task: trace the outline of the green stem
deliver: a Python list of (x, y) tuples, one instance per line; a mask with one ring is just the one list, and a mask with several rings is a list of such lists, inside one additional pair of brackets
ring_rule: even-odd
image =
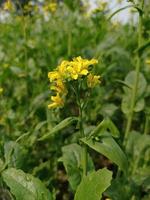
[[(79, 107), (79, 123), (80, 135), (81, 137), (85, 137), (85, 135), (83, 125), (83, 107), (82, 107), (79, 95), (80, 93), (80, 86), (79, 86), (76, 92), (77, 103)], [(84, 144), (82, 144), (82, 158), (81, 163), (83, 170), (83, 179), (87, 174), (87, 159), (88, 161), (87, 152), (87, 146)]]
[(68, 57), (72, 56), (71, 55), (72, 47), (72, 34), (70, 30), (68, 33)]
[[(126, 142), (127, 139), (131, 128), (133, 117), (135, 104), (136, 102), (136, 98), (138, 85), (139, 79), (140, 70), (141, 62), (140, 54), (138, 53), (137, 52), (136, 59), (136, 74), (135, 81), (133, 86), (131, 100), (131, 104), (129, 114), (127, 119), (127, 123), (125, 133), (125, 138), (124, 142)], [(142, 14), (143, 13), (139, 12), (139, 16), (138, 33), (138, 49), (142, 44)], [(143, 7), (143, 3), (144, 1), (141, 2), (141, 7)]]
[[(87, 174), (87, 146), (84, 144), (82, 144), (82, 164), (83, 172), (83, 176), (84, 178)], [(83, 114), (81, 106), (81, 105), (80, 103), (79, 110), (80, 112), (79, 113), (80, 121), (79, 119), (80, 127), (80, 131), (81, 137), (85, 137), (85, 135), (83, 125)]]
[(149, 128), (149, 116), (146, 116), (145, 125), (144, 129), (144, 133), (145, 135), (148, 134)]

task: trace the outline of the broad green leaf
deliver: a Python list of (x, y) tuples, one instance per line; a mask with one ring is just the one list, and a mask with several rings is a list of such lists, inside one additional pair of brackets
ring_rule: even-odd
[(41, 141), (45, 140), (49, 138), (56, 133), (60, 131), (70, 125), (74, 122), (77, 121), (78, 118), (74, 117), (69, 117), (67, 118), (62, 121), (57, 125), (47, 134), (46, 134), (37, 140)]
[(120, 133), (118, 129), (115, 125), (109, 118), (105, 118), (102, 122), (99, 123), (97, 127), (93, 130), (91, 132), (89, 135), (90, 136), (99, 136), (104, 134), (106, 130), (107, 132), (109, 129), (110, 134), (114, 137), (118, 138), (120, 135)]
[(102, 193), (110, 186), (112, 177), (112, 172), (104, 168), (105, 169), (101, 169), (95, 172), (93, 172), (85, 177), (83, 179), (77, 189), (75, 196), (75, 200), (100, 200), (102, 196)]
[(136, 173), (136, 171), (139, 171), (139, 168), (145, 167), (149, 165), (150, 151), (150, 136), (148, 135), (140, 134), (139, 132), (133, 131), (129, 133), (129, 135), (126, 146), (126, 152), (127, 152), (130, 163), (130, 167), (132, 171), (132, 167)]
[[(135, 71), (130, 71), (132, 72), (129, 72), (125, 79), (125, 83), (130, 86), (130, 88), (126, 87), (123, 87), (124, 91), (124, 94), (122, 99), (122, 103), (121, 107), (123, 112), (124, 113), (128, 115), (130, 110), (130, 104), (132, 97), (132, 90), (133, 88), (135, 83), (136, 73)], [(136, 101), (134, 109), (135, 112), (138, 112), (144, 109), (145, 103), (143, 96), (144, 97), (147, 86), (147, 83), (145, 78), (143, 74), (141, 72), (139, 75), (138, 85), (137, 88)], [(131, 87), (132, 89), (130, 89)]]
[(119, 177), (112, 180), (111, 185), (106, 191), (105, 193), (110, 199), (115, 200), (131, 200), (133, 193), (133, 185), (132, 185), (128, 182), (127, 181), (125, 176), (121, 176), (123, 177)]
[(130, 132), (126, 147), (126, 148), (128, 154), (132, 154), (133, 158), (134, 161), (136, 157), (139, 159), (139, 155), (142, 154), (141, 156), (143, 157), (144, 150), (148, 149), (149, 147), (150, 149), (150, 135), (145, 135), (138, 133), (140, 132), (138, 132), (134, 131)]
[(24, 147), (13, 141), (10, 141), (6, 143), (5, 142), (4, 149), (5, 165), (8, 165), (10, 167), (20, 168), (24, 167), (25, 163), (25, 160), (27, 155), (27, 151)]
[(135, 183), (140, 186), (141, 185), (144, 183), (149, 183), (147, 185), (149, 188), (150, 190), (150, 167), (146, 166), (148, 167), (140, 168), (138, 168), (135, 173), (133, 177), (132, 178)]
[[(137, 98), (140, 98), (144, 93), (146, 89), (147, 85), (146, 79), (145, 78), (143, 74), (141, 72), (139, 75), (139, 78), (137, 90)], [(131, 87), (132, 89), (135, 83), (136, 73), (135, 71), (130, 71), (132, 72), (129, 72), (125, 79), (125, 83)], [(125, 94), (129, 94), (131, 93), (131, 89), (127, 87), (123, 87)]]
[[(62, 161), (65, 167), (72, 190), (76, 190), (76, 189), (79, 184), (81, 180), (82, 174), (82, 168), (81, 164), (82, 156), (82, 147), (77, 144), (73, 143), (75, 144), (72, 144), (62, 147), (63, 156), (58, 160), (61, 161)], [(90, 172), (94, 170), (94, 165), (89, 155), (88, 158), (88, 173), (90, 170)]]
[(2, 176), (4, 181), (10, 189), (12, 194), (15, 196), (16, 200), (52, 200), (52, 197), (50, 193), (38, 178), (36, 178), (29, 174), (24, 173), (22, 170), (18, 170), (14, 168), (9, 168), (2, 172)]
[(115, 104), (110, 103), (102, 105), (101, 112), (101, 114), (105, 117), (110, 117), (114, 114), (117, 109), (117, 106)]
[(122, 171), (126, 172), (128, 166), (128, 162), (126, 157), (124, 153), (120, 147), (116, 142), (110, 135), (110, 134), (105, 133), (107, 134), (100, 136), (99, 141), (95, 141), (94, 139), (83, 138), (80, 140), (96, 151), (102, 154), (108, 158), (113, 162), (117, 164)]
[[(123, 94), (122, 102), (121, 106), (123, 113), (128, 114), (129, 114), (131, 104), (128, 102), (131, 102), (131, 94), (130, 92), (130, 96), (125, 94), (124, 96)], [(145, 102), (144, 98), (139, 99), (136, 103), (134, 108), (134, 112), (139, 112), (143, 110), (145, 106)]]

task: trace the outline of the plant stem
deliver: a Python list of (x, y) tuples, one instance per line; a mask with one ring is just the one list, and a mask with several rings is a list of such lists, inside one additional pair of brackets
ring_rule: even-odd
[(148, 134), (149, 128), (149, 116), (146, 116), (145, 122), (144, 133), (145, 135)]
[[(87, 146), (84, 144), (82, 144), (82, 164), (83, 172), (83, 176), (84, 178), (87, 174)], [(80, 117), (79, 121), (80, 125), (80, 131), (81, 137), (85, 137), (85, 135), (83, 125), (83, 114), (81, 105), (80, 103), (79, 109), (80, 113), (79, 111), (79, 117)]]
[[(76, 93), (77, 103), (79, 107), (79, 125), (80, 133), (81, 137), (85, 137), (85, 135), (83, 125), (83, 107), (82, 107), (79, 95), (80, 93), (80, 87), (82, 85), (78, 84), (81, 85), (78, 87), (76, 92), (74, 93)], [(87, 174), (87, 159), (88, 161), (87, 152), (87, 146), (84, 144), (82, 144), (82, 154), (81, 163), (83, 170), (83, 177), (81, 178), (84, 178)]]
[[(139, 53), (137, 53), (136, 58), (136, 75), (135, 80), (132, 91), (131, 102), (130, 110), (128, 115), (126, 128), (125, 133), (124, 143), (125, 142), (126, 142), (128, 136), (131, 128), (133, 117), (135, 104), (136, 102), (137, 89), (138, 89), (139, 78), (141, 62), (141, 58)], [(139, 16), (138, 33), (138, 49), (142, 44), (142, 14), (143, 13), (139, 12)], [(143, 6), (144, 0), (143, 2), (142, 0), (141, 5), (141, 9)]]
[(71, 55), (72, 47), (72, 34), (70, 30), (68, 33), (68, 57), (72, 56)]

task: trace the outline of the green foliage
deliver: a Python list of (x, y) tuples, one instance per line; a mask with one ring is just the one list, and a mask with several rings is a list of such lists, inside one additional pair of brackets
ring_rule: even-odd
[(126, 172), (128, 167), (128, 162), (126, 157), (124, 153), (121, 149), (120, 147), (112, 137), (106, 132), (103, 135), (95, 139), (96, 138), (90, 139), (82, 138), (81, 141), (88, 145), (91, 148), (107, 157), (112, 161), (118, 165), (120, 169)]
[(127, 154), (129, 163), (128, 170), (128, 176), (123, 176), (117, 179), (113, 180), (110, 188), (106, 192), (111, 199), (117, 200), (121, 199), (126, 200), (131, 199), (134, 195), (136, 196), (138, 200), (148, 198), (147, 195), (141, 195), (140, 191), (141, 189), (146, 193), (144, 194), (149, 193), (150, 189), (150, 170), (149, 166), (150, 148), (150, 139), (149, 135), (143, 135), (137, 132), (133, 131), (134, 132), (130, 132), (130, 133), (127, 145)]
[(50, 193), (41, 182), (39, 179), (33, 177), (32, 175), (24, 173), (22, 170), (17, 170), (14, 168), (10, 168), (4, 171), (3, 170), (2, 176), (4, 180), (11, 190), (12, 194), (15, 196), (16, 200), (21, 200), (19, 199), (26, 200), (36, 200), (34, 199), (41, 200), (52, 200), (52, 197)]
[[(0, 7), (0, 198), (9, 200), (14, 198), (19, 199), (52, 199), (51, 195), (48, 190), (53, 191), (54, 199), (73, 199), (77, 188), (76, 199), (82, 200), (86, 198), (93, 199), (95, 194), (99, 200), (102, 192), (110, 185), (111, 173), (105, 169), (95, 172), (94, 169), (105, 167), (111, 169), (114, 177), (109, 188), (105, 192), (104, 199), (108, 197), (114, 200), (149, 200), (150, 182), (150, 160), (150, 141), (149, 137), (150, 129), (150, 41), (150, 6), (149, 1), (130, 0), (126, 7), (118, 3), (113, 11), (110, 7), (110, 2), (103, 7), (103, 3), (99, 0), (94, 10), (90, 12), (91, 8), (87, 2), (80, 0), (69, 1), (71, 0), (58, 1), (55, 12), (45, 7), (55, 1), (47, 0), (30, 6), (30, 10), (15, 10), (5, 11)], [(55, 69), (62, 60), (70, 60), (78, 55), (88, 59), (95, 58), (99, 61), (96, 68), (91, 68), (94, 73), (101, 76), (101, 84), (92, 90), (85, 91), (84, 85), (82, 90), (77, 94), (82, 98), (81, 107), (84, 105), (82, 120), (85, 136), (81, 137), (78, 105), (73, 94), (73, 88), (68, 91), (65, 107), (60, 110), (48, 110), (47, 106), (53, 93), (49, 91), (47, 73)], [(126, 24), (115, 20), (123, 9), (135, 8)], [(88, 176), (82, 180), (83, 172), (83, 147), (86, 147), (88, 158)], [(138, 61), (140, 65), (135, 96), (135, 103), (132, 115), (130, 110), (133, 90), (137, 76), (137, 65)], [(125, 143), (124, 138), (127, 120), (131, 115), (132, 120)], [(138, 23), (139, 15), (143, 19)]]
[[(80, 183), (82, 176), (82, 169), (81, 162), (83, 158), (82, 157), (82, 147), (77, 144), (69, 144), (71, 145), (64, 146), (62, 149), (62, 157), (58, 160), (62, 161), (65, 167), (71, 187), (74, 191), (78, 188), (77, 187)], [(94, 171), (94, 165), (90, 156), (88, 154), (88, 165), (87, 163), (88, 172)]]
[(70, 125), (74, 122), (77, 121), (77, 118), (73, 117), (69, 117), (65, 119), (58, 124), (47, 134), (43, 136), (38, 140), (40, 141), (45, 140), (52, 136), (56, 133), (60, 131)]
[(95, 172), (90, 173), (87, 177), (84, 177), (77, 189), (75, 196), (75, 200), (88, 200), (92, 199), (94, 200), (98, 200), (102, 197), (102, 193), (109, 187), (112, 177), (112, 173), (108, 170), (104, 168), (104, 169), (99, 170)]
[[(135, 71), (132, 71), (126, 76), (125, 81), (126, 85), (130, 86), (128, 87), (124, 87), (124, 92), (122, 100), (122, 111), (127, 115), (129, 115), (130, 106), (129, 102), (131, 102), (131, 93), (135, 80), (136, 73)], [(144, 97), (147, 85), (146, 79), (145, 78), (143, 74), (141, 73), (140, 72), (139, 78), (139, 82), (137, 87), (136, 104), (134, 108), (134, 109), (135, 112), (139, 112), (143, 110), (145, 106), (145, 102)]]

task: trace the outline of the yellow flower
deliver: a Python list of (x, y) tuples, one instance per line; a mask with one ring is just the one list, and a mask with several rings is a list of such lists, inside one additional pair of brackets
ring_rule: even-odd
[[(55, 70), (48, 73), (48, 77), (52, 85), (50, 88), (50, 89), (55, 91), (56, 92), (56, 96), (52, 96), (51, 99), (52, 101), (53, 102), (48, 105), (48, 108), (53, 108), (62, 107), (64, 104), (63, 98), (62, 97), (66, 96), (67, 92), (68, 92), (66, 86), (66, 82), (72, 80), (72, 79), (75, 80), (83, 76), (89, 75), (88, 74), (90, 69), (88, 69), (90, 65), (93, 65), (98, 63), (99, 62), (95, 59), (91, 59), (91, 60), (81, 58), (81, 56), (75, 58), (71, 61), (67, 61), (65, 60), (61, 62), (61, 63)], [(100, 83), (100, 79), (99, 81), (100, 76), (97, 76), (90, 74), (88, 77), (87, 81), (88, 87), (93, 87), (97, 84)]]
[(150, 59), (148, 59), (144, 62), (147, 64), (150, 64)]
[(49, 9), (51, 12), (55, 12), (57, 8), (57, 3), (54, 2), (49, 4)]
[(60, 107), (62, 107), (64, 105), (64, 101), (63, 100), (59, 95), (58, 92), (56, 96), (52, 96), (51, 99), (53, 102), (50, 104), (48, 106), (49, 109)]
[(62, 80), (57, 80), (55, 84), (56, 85), (51, 86), (50, 88), (51, 90), (55, 90), (57, 93), (66, 95), (67, 94), (67, 90)]
[(4, 90), (1, 86), (0, 89), (0, 94), (2, 94)]
[(78, 79), (79, 75), (87, 75), (88, 74), (88, 70), (86, 69), (82, 69), (82, 67), (81, 63), (72, 63), (73, 66), (70, 66), (67, 68), (69, 73), (70, 73), (71, 78), (75, 80)]
[(50, 81), (51, 82), (58, 79), (61, 79), (61, 76), (58, 71), (53, 71), (48, 73), (48, 77)]
[(53, 13), (56, 11), (57, 7), (57, 3), (53, 2), (54, 3), (50, 3), (44, 6), (43, 8), (45, 12), (48, 12), (49, 11)]
[(71, 78), (75, 80), (78, 79), (79, 76), (86, 75), (89, 73), (88, 68), (91, 65), (98, 63), (99, 62), (95, 59), (91, 59), (91, 60), (84, 59), (79, 56), (79, 57), (74, 58), (73, 61), (70, 62), (70, 66), (67, 67), (68, 71), (70, 74)]
[(9, 0), (8, 0), (4, 3), (3, 8), (5, 10), (12, 10), (13, 9), (13, 5), (11, 1)]
[(89, 74), (87, 78), (87, 84), (89, 88), (93, 88), (94, 87), (98, 84), (100, 83), (100, 79), (99, 81), (100, 77), (101, 76), (92, 75), (94, 74)]
[(9, 64), (5, 63), (3, 65), (4, 68), (8, 68), (9, 66)]
[(69, 65), (69, 61), (64, 60), (64, 62), (63, 60), (59, 66), (58, 65), (58, 70), (59, 74), (63, 77), (67, 77), (67, 66)]

